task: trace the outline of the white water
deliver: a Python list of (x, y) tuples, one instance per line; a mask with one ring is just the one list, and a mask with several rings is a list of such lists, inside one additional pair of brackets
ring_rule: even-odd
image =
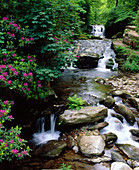
[(92, 34), (97, 37), (104, 38), (105, 38), (105, 34), (104, 36), (105, 32), (105, 27), (102, 25), (91, 25), (92, 27), (91, 35)]
[[(104, 120), (109, 123), (109, 125), (101, 130), (101, 134), (105, 134), (111, 132), (117, 135), (118, 139), (117, 138), (117, 143), (128, 144), (135, 145), (133, 146), (139, 147), (139, 143), (135, 141), (132, 139), (132, 135), (130, 131), (130, 129), (138, 129), (138, 126), (136, 122), (133, 126), (130, 126), (128, 122), (127, 122), (124, 117), (123, 119), (123, 123), (118, 119), (116, 117), (112, 117), (111, 114), (112, 113), (117, 113), (112, 109), (108, 109), (108, 117)], [(115, 100), (116, 104), (123, 104), (121, 99), (119, 97), (115, 97)]]
[(45, 119), (46, 118), (42, 117), (37, 120), (38, 132), (33, 134), (33, 141), (36, 145), (40, 145), (41, 144), (46, 143), (51, 140), (58, 140), (60, 132), (59, 131), (55, 131), (55, 126), (56, 118), (54, 118), (54, 114), (51, 114), (50, 118), (51, 122), (50, 126), (51, 126), (49, 131), (45, 131)]

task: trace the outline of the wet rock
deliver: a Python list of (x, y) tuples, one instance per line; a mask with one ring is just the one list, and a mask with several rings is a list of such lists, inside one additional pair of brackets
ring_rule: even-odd
[(127, 162), (129, 166), (133, 168), (138, 167), (139, 169), (139, 162), (131, 159), (128, 159)]
[(117, 136), (113, 133), (111, 132), (103, 135), (104, 137), (104, 139), (107, 145), (111, 144), (116, 142), (117, 138)]
[(111, 170), (132, 170), (132, 168), (130, 168), (130, 166), (125, 163), (121, 162), (113, 162), (111, 165)]
[(113, 161), (118, 162), (122, 162), (126, 163), (126, 162), (123, 158), (120, 153), (116, 151), (112, 151), (111, 153), (111, 157)]
[(139, 137), (139, 130), (135, 129), (131, 129), (130, 131), (132, 134), (133, 135)]
[(135, 117), (132, 111), (127, 107), (121, 104), (119, 105), (115, 105), (115, 107), (113, 108), (115, 112), (119, 113), (124, 116), (127, 121), (130, 125), (133, 125), (135, 122)]
[(132, 106), (135, 107), (139, 112), (139, 98), (129, 98), (129, 102), (130, 101)]
[(75, 144), (74, 140), (72, 136), (68, 136), (67, 139), (68, 140), (67, 143), (67, 147), (71, 149), (74, 145)]
[(58, 140), (54, 140), (47, 142), (48, 143), (42, 145), (37, 149), (35, 150), (34, 154), (35, 156), (39, 156), (39, 155), (43, 157), (49, 157), (51, 158), (58, 157), (66, 147), (67, 146), (66, 142), (65, 142), (61, 140), (57, 141)]
[(123, 116), (116, 113), (115, 113), (110, 114), (114, 117), (115, 117), (121, 121), (123, 124)]
[(139, 161), (139, 148), (136, 147), (132, 145), (128, 144), (116, 144), (117, 147), (126, 155), (127, 155), (128, 158)]
[(91, 135), (93, 136), (83, 136), (79, 139), (78, 143), (79, 149), (81, 152), (82, 153), (87, 157), (96, 156), (102, 155), (103, 151), (104, 151), (105, 143), (102, 137), (100, 136), (95, 136)]
[(114, 64), (113, 59), (111, 57), (106, 64), (106, 68), (111, 69), (113, 68)]
[(100, 130), (109, 125), (108, 124), (107, 122), (100, 122), (102, 123), (98, 123), (98, 124), (93, 126), (93, 125), (86, 126), (82, 127), (82, 129), (91, 130), (96, 130), (96, 129)]
[(102, 120), (106, 117), (107, 117), (107, 115), (108, 109), (104, 107), (85, 107), (85, 108), (78, 110), (80, 111), (74, 110), (65, 110), (65, 111), (59, 118), (61, 123), (62, 122), (63, 124), (76, 125), (76, 124), (91, 123), (96, 122)]
[(111, 93), (115, 96), (119, 96), (123, 98), (129, 98), (133, 96), (128, 92), (123, 90), (117, 90)]
[(139, 167), (137, 167), (132, 170), (139, 170)]
[(107, 96), (107, 97), (104, 101), (104, 103), (103, 103), (106, 107), (111, 108), (115, 105), (115, 101), (113, 97), (111, 96)]

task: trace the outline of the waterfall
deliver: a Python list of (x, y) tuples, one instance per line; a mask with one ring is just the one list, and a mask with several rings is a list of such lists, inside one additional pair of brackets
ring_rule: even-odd
[(112, 44), (111, 39), (105, 48), (105, 50), (103, 54), (103, 58), (99, 60), (98, 65), (98, 67), (96, 68), (101, 69), (104, 71), (108, 71), (109, 70), (110, 72), (110, 69), (107, 69), (106, 66), (110, 59), (111, 59), (111, 60), (113, 63), (113, 67), (112, 68), (113, 70), (118, 67), (118, 65), (115, 61), (116, 54), (115, 54), (113, 49), (111, 49), (111, 42)]
[(105, 34), (104, 36), (105, 32), (105, 27), (102, 25), (92, 25), (91, 24), (92, 28), (91, 34), (95, 36), (96, 37), (105, 38)]
[(34, 132), (33, 137), (32, 141), (37, 145), (41, 144), (46, 143), (51, 140), (57, 140), (59, 137), (60, 132), (59, 131), (55, 131), (56, 116), (55, 118), (54, 114), (51, 114), (50, 117), (50, 130), (46, 131), (45, 130), (45, 124), (46, 122), (45, 117), (40, 117), (42, 118), (37, 119), (37, 133), (35, 133)]

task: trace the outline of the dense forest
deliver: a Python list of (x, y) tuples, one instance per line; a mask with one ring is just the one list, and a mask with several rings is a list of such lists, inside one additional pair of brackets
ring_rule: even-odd
[[(124, 30), (127, 25), (136, 25), (136, 30), (139, 34), (139, 0), (58, 0), (1, 0), (0, 5), (0, 81), (1, 94), (8, 92), (10, 100), (15, 93), (25, 97), (27, 99), (39, 100), (42, 102), (46, 102), (49, 95), (54, 92), (51, 88), (50, 82), (57, 78), (61, 75), (61, 69), (70, 65), (71, 62), (77, 61), (78, 57), (74, 50), (74, 40), (83, 38), (84, 37), (90, 38), (90, 25), (101, 24), (106, 26), (106, 37), (111, 38), (115, 35), (120, 32), (123, 34)], [(10, 102), (5, 99), (6, 95), (1, 97), (4, 101), (0, 100), (0, 103), (2, 110), (0, 110), (0, 138), (3, 138), (2, 132), (6, 136), (5, 139), (0, 139), (0, 161), (7, 159), (10, 160), (14, 157), (20, 159), (27, 155), (30, 149), (29, 148), (23, 149), (25, 146), (25, 141), (18, 137), (21, 128), (13, 128), (8, 131), (4, 129), (4, 122), (7, 120), (12, 120), (13, 116), (7, 114), (10, 112), (11, 106), (14, 102)], [(16, 155), (17, 151), (12, 144), (16, 135), (16, 144), (22, 150)], [(7, 147), (12, 148), (11, 152), (8, 151)], [(10, 145), (6, 142), (10, 140)]]

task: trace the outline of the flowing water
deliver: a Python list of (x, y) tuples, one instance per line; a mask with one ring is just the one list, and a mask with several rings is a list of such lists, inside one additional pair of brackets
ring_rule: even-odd
[[(115, 56), (114, 52), (111, 48), (111, 40), (94, 40), (93, 43), (94, 53), (98, 53), (104, 57), (100, 59), (98, 63), (98, 67), (93, 69), (82, 69), (74, 68), (72, 63), (71, 62), (71, 67), (69, 69), (65, 69), (62, 76), (58, 79), (57, 80), (53, 86), (56, 93), (60, 100), (61, 105), (62, 104), (66, 102), (69, 96), (73, 96), (75, 93), (79, 97), (80, 97), (91, 105), (93, 106), (100, 105), (99, 103), (100, 99), (104, 99), (112, 89), (110, 86), (107, 86), (102, 83), (102, 84), (95, 82), (95, 77), (108, 78), (119, 73), (116, 72), (118, 71), (110, 71), (112, 70), (106, 68), (106, 63), (110, 57), (111, 58), (112, 58), (114, 62), (114, 68), (118, 66), (117, 65), (114, 60)], [(111, 132), (115, 133), (118, 137), (117, 143), (128, 143), (139, 147), (138, 143), (132, 140), (132, 136), (129, 130), (132, 129), (138, 129), (136, 124), (133, 125), (135, 126), (130, 126), (123, 117), (123, 123), (118, 119), (116, 117), (112, 117), (111, 114), (116, 112), (112, 109), (108, 109), (108, 116), (105, 121), (109, 123), (109, 126), (105, 127), (102, 131), (101, 129), (101, 134), (105, 134), (106, 133)], [(39, 118), (37, 121), (38, 130), (37, 133), (33, 133), (33, 141), (37, 144), (41, 144), (53, 139), (58, 139), (60, 133), (59, 131), (55, 131), (55, 125), (56, 119), (53, 114), (50, 116), (51, 122), (50, 131), (45, 131), (45, 125), (46, 121), (44, 117)], [(122, 103), (122, 100), (116, 97), (115, 98), (116, 104)], [(88, 42), (92, 44), (92, 41), (86, 40), (87, 44), (86, 46), (88, 46)], [(85, 40), (80, 40), (80, 42), (83, 41), (83, 44)], [(101, 31), (102, 33), (102, 28)]]

